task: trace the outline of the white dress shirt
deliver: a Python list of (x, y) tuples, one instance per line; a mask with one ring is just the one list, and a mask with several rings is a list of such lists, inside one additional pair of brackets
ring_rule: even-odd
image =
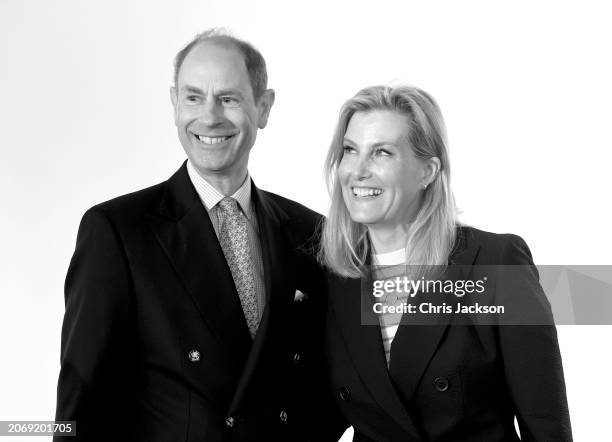
[[(247, 221), (247, 233), (251, 258), (253, 262), (255, 271), (254, 277), (258, 312), (259, 319), (261, 319), (265, 305), (264, 269), (258, 223), (255, 208), (251, 196), (251, 181), (249, 173), (242, 184), (231, 197), (237, 201), (240, 208)], [(198, 174), (191, 162), (188, 159), (187, 164), (188, 174), (211, 220), (213, 227), (218, 238), (220, 229), (219, 208), (218, 204), (225, 196)]]

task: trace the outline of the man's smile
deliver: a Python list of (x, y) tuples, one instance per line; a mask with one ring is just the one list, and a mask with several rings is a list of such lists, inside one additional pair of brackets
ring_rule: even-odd
[(208, 145), (212, 145), (221, 143), (233, 137), (235, 135), (223, 136), (212, 137), (201, 135), (195, 135), (201, 142)]

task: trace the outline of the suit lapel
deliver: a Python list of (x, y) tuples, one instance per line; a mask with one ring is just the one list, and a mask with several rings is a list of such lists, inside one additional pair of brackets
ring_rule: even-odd
[(356, 368), (368, 389), (378, 404), (408, 433), (420, 440), (418, 431), (411, 417), (407, 412), (390, 379), (387, 369), (380, 329), (376, 324), (378, 320), (372, 310), (373, 301), (370, 290), (362, 290), (362, 280), (354, 278), (348, 279), (332, 276), (330, 282), (330, 302), (341, 329), (345, 337), (346, 344)]
[[(371, 290), (362, 290), (361, 279), (344, 279), (332, 275), (330, 282), (330, 301), (341, 328), (345, 336), (345, 341), (356, 367), (366, 386), (379, 405), (400, 425), (417, 440), (421, 438), (419, 431), (405, 407), (413, 394), (429, 362), (433, 356), (450, 323), (452, 315), (439, 315), (432, 319), (437, 325), (426, 325), (400, 326), (392, 344), (390, 366), (387, 368), (379, 325), (361, 325), (366, 324), (377, 324), (378, 320), (372, 309), (374, 301)], [(451, 266), (445, 278), (453, 280), (466, 277), (466, 266), (473, 264), (481, 246), (471, 244), (463, 228), (458, 229), (457, 244), (449, 260)], [(405, 315), (401, 318), (404, 325), (409, 321), (409, 316)], [(366, 284), (372, 283), (367, 279)]]
[(166, 191), (157, 211), (147, 216), (150, 225), (156, 237), (180, 278), (204, 321), (221, 346), (221, 354), (227, 355), (231, 362), (241, 367), (246, 359), (251, 345), (251, 340), (234, 283), (209, 217), (188, 176), (185, 163), (179, 170), (166, 184)]
[[(411, 399), (425, 371), (453, 318), (453, 313), (440, 313), (438, 314), (428, 314), (428, 325), (411, 324), (411, 315), (404, 314), (399, 327), (392, 343), (389, 370), (390, 375), (406, 401)], [(476, 259), (480, 246), (470, 243), (465, 235), (464, 229), (458, 229), (457, 244), (449, 260), (449, 265), (443, 279), (452, 281), (469, 278), (469, 268)], [(451, 293), (444, 300), (453, 309), (458, 299)], [(428, 302), (427, 294), (418, 294), (415, 298), (417, 306), (423, 302)], [(435, 305), (441, 305), (439, 298)]]
[(228, 414), (234, 414), (239, 407), (244, 398), (266, 343), (270, 341), (268, 337), (271, 327), (271, 319), (278, 313), (274, 313), (278, 305), (283, 302), (293, 302), (288, 297), (293, 295), (288, 266), (292, 258), (288, 256), (289, 248), (286, 243), (286, 234), (284, 227), (289, 218), (281, 209), (253, 184), (252, 189), (253, 201), (257, 215), (264, 268), (264, 280), (266, 292), (266, 306), (251, 350), (245, 365), (233, 399)]

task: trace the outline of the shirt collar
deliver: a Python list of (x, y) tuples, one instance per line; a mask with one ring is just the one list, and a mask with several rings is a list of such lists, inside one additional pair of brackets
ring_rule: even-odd
[[(203, 178), (199, 174), (195, 169), (190, 160), (187, 160), (187, 169), (190, 179), (207, 211), (210, 212), (225, 196)], [(249, 218), (251, 217), (251, 179), (248, 173), (243, 183), (231, 197), (237, 201), (244, 214)]]

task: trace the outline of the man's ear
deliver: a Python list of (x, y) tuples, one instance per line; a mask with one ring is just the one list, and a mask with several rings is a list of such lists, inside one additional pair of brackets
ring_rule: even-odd
[(173, 86), (171, 86), (169, 91), (171, 100), (174, 110), (174, 114), (175, 124), (176, 122), (178, 113), (177, 106), (178, 99), (177, 92), (176, 88)]
[(441, 163), (438, 157), (433, 157), (429, 159), (425, 162), (423, 178), (421, 185), (425, 188), (434, 181), (439, 172), (441, 167)]
[(258, 117), (258, 128), (261, 129), (265, 128), (267, 124), (270, 111), (275, 100), (275, 93), (273, 89), (267, 89), (262, 95), (257, 102), (257, 106), (259, 114)]

